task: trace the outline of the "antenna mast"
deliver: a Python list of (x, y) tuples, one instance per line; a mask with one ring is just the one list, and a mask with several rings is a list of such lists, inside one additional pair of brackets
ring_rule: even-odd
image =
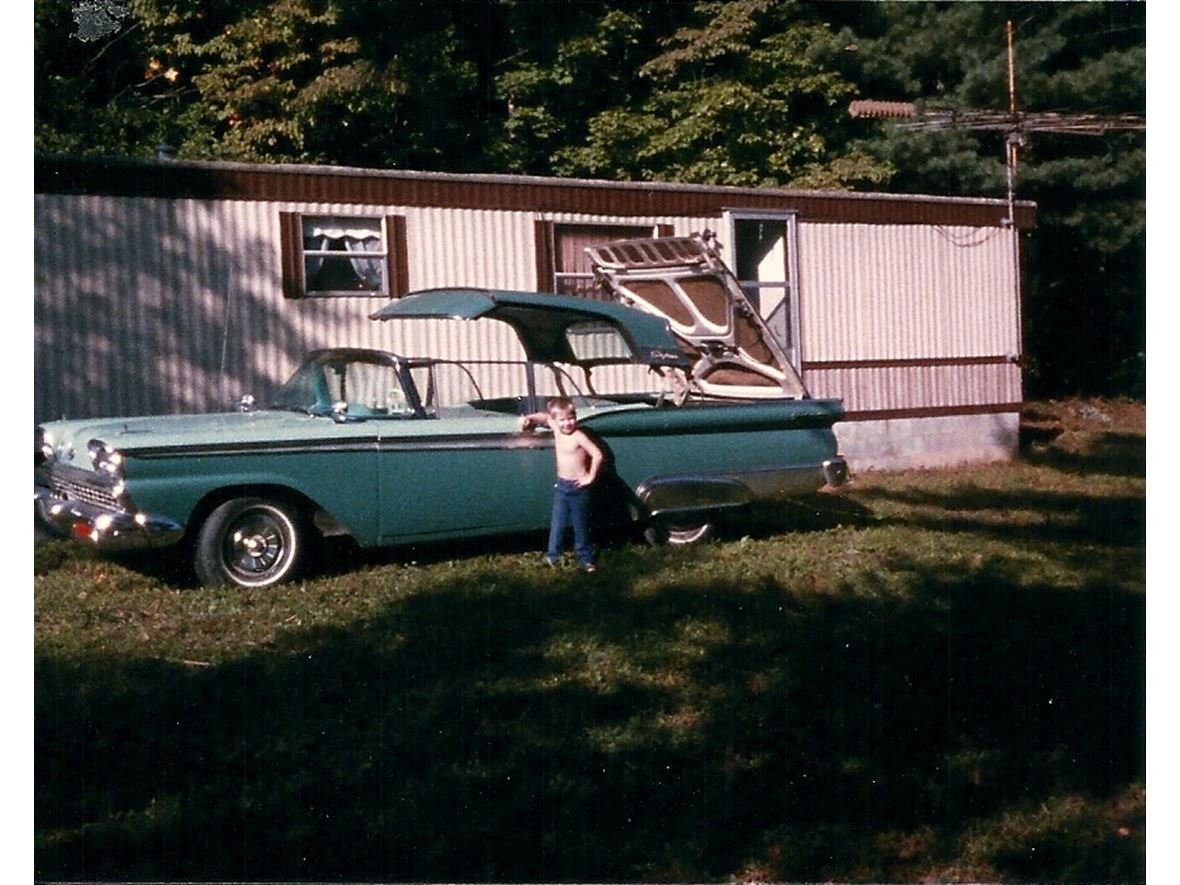
[(851, 117), (888, 118), (903, 120), (898, 125), (902, 129), (998, 131), (1006, 133), (1006, 165), (1008, 217), (1002, 221), (1006, 225), (1015, 225), (1015, 188), (1019, 148), (1025, 145), (1025, 133), (1039, 132), (1081, 135), (1101, 135), (1114, 130), (1144, 131), (1146, 127), (1145, 117), (1137, 114), (1106, 115), (1089, 113), (1023, 112), (1017, 110), (1016, 96), (1013, 23), (1008, 19), (1006, 26), (1008, 85), (1008, 111), (967, 109), (928, 109), (913, 102), (897, 101), (855, 100), (848, 106)]
[[(1023, 146), (1023, 137), (1018, 128), (1013, 128), (1007, 134), (1007, 183), (1008, 213), (1007, 224), (1015, 225), (1014, 202), (1015, 179), (1017, 168), (1017, 156), (1018, 146)], [(1014, 123), (1017, 119), (1012, 20), (1007, 20), (1006, 25), (1009, 101), (1009, 112)]]

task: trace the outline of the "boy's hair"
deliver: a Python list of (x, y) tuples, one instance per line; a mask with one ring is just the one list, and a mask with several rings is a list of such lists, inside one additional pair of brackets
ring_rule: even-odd
[(548, 399), (546, 405), (547, 412), (552, 415), (555, 411), (563, 413), (574, 411), (574, 406), (572, 401), (569, 397), (563, 396), (556, 396)]

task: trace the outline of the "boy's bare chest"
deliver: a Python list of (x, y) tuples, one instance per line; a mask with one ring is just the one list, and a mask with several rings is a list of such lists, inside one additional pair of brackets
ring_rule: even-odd
[(582, 453), (582, 447), (576, 437), (569, 435), (557, 434), (555, 437), (555, 446), (556, 452), (559, 458), (577, 457)]

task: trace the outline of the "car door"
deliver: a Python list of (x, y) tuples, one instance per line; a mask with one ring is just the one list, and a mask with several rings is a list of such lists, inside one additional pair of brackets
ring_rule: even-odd
[(473, 384), (466, 384), (454, 366), (431, 366), (415, 379), (422, 406), (419, 419), (387, 424), (379, 444), (378, 466), (381, 531), (384, 543), (502, 533), (540, 529), (548, 524), (555, 470), (552, 438), (549, 433), (521, 432), (515, 401), (486, 402)]

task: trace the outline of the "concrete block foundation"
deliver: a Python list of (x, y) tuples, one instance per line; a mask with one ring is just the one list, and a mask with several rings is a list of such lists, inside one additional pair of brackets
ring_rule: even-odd
[(852, 471), (950, 467), (1013, 460), (1018, 453), (1020, 416), (1018, 412), (991, 414), (943, 416), (840, 422), (834, 428), (840, 448)]

